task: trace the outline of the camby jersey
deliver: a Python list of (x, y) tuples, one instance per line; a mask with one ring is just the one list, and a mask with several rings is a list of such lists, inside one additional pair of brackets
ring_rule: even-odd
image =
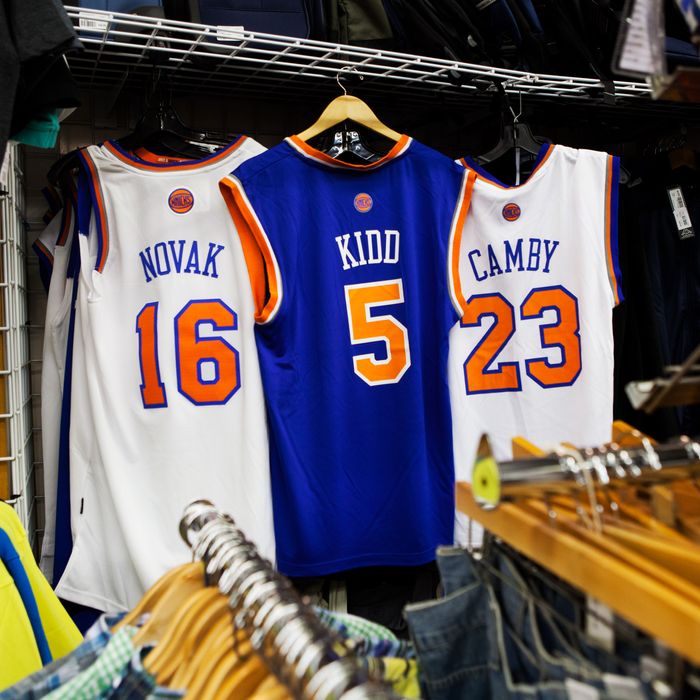
[(370, 165), (351, 165), (334, 159), (294, 137), (241, 166), (220, 185), (242, 239), (251, 278), (256, 308), (256, 333), (268, 409), (277, 560), (280, 571), (293, 576), (319, 575), (367, 565), (417, 565), (434, 559), (437, 545), (453, 542), (454, 476), (447, 371), (448, 333), (459, 317), (454, 282), (461, 230), (468, 208), (474, 175), (438, 153), (404, 136), (387, 155)]
[(73, 355), (70, 448), (73, 550), (57, 589), (61, 597), (99, 609), (120, 610), (132, 608), (149, 586), (168, 569), (189, 559), (190, 553), (177, 531), (184, 506), (199, 497), (212, 500), (233, 518), (266, 557), (274, 556), (267, 437), (264, 404), (253, 330), (253, 301), (241, 244), (215, 184), (235, 166), (265, 149), (254, 141), (243, 137), (227, 148), (201, 160), (173, 164), (147, 161), (128, 154), (111, 142), (83, 150), (82, 166), (89, 179), (88, 192), (93, 213), (89, 241), (81, 225), (79, 274)]
[(462, 242), (459, 271), (464, 298), (462, 320), (452, 331), (450, 341), (450, 384), (454, 424), (457, 479), (469, 481), (480, 433), (488, 432), (498, 459), (511, 457), (511, 438), (521, 435), (542, 448), (565, 440), (578, 446), (598, 445), (610, 440), (613, 402), (613, 354), (612, 309), (621, 299), (617, 253), (617, 202), (619, 165), (617, 159), (604, 153), (545, 144), (530, 177), (520, 187), (507, 187), (470, 161), (465, 164), (478, 172)]

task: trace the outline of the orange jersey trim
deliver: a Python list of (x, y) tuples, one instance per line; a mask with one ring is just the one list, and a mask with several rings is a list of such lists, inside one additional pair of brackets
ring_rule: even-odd
[(211, 156), (206, 156), (199, 160), (187, 160), (169, 165), (150, 163), (133, 156), (129, 156), (114, 145), (108, 141), (103, 144), (104, 148), (121, 161), (134, 167), (144, 170), (155, 172), (163, 172), (189, 170), (193, 170), (213, 164), (217, 163), (232, 153), (243, 144), (247, 137), (244, 135), (237, 140), (225, 148)]
[(607, 155), (606, 180), (605, 209), (605, 238), (606, 260), (608, 274), (613, 294), (615, 305), (619, 305), (620, 301), (618, 290), (618, 281), (616, 276), (613, 262), (613, 258), (611, 234), (612, 191), (614, 178), (613, 175), (613, 156)]
[(60, 233), (56, 241), (56, 246), (63, 246), (65, 245), (72, 227), (73, 212), (71, 200), (66, 199), (64, 206), (64, 211), (62, 216), (61, 229)]
[(93, 198), (96, 209), (97, 223), (97, 231), (100, 238), (100, 250), (96, 261), (95, 268), (98, 272), (102, 272), (104, 268), (109, 252), (109, 239), (106, 209), (99, 179), (95, 166), (87, 149), (80, 151), (84, 158), (84, 161), (88, 169), (91, 182), (91, 187), (93, 194)]
[(347, 163), (334, 158), (314, 148), (302, 140), (296, 135), (292, 135), (286, 139), (288, 143), (305, 156), (316, 161), (338, 168), (344, 168), (363, 171), (370, 170), (380, 167), (387, 162), (397, 157), (407, 149), (412, 140), (409, 136), (403, 134), (388, 153), (375, 162), (366, 164), (357, 164)]
[(33, 245), (40, 250), (42, 254), (46, 257), (53, 267), (54, 257), (52, 253), (51, 253), (44, 243), (37, 238), (34, 242)]
[(461, 276), (459, 268), (461, 243), (464, 224), (470, 207), (472, 192), (477, 175), (474, 171), (467, 169), (464, 176), (459, 199), (455, 212), (450, 237), (451, 241), (449, 250), (448, 265), (448, 273), (450, 281), (450, 289), (454, 305), (461, 318), (466, 313), (467, 303), (464, 297), (461, 282)]
[(282, 298), (282, 289), (278, 265), (268, 239), (254, 211), (247, 198), (239, 181), (230, 177), (220, 180), (220, 189), (237, 230), (240, 238), (249, 274), (255, 305), (255, 321), (264, 324), (273, 319), (277, 312)]

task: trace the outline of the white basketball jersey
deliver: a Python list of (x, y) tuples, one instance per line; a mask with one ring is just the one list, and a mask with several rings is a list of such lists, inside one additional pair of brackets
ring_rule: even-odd
[(58, 459), (64, 370), (71, 302), (72, 279), (67, 278), (75, 218), (72, 203), (67, 198), (64, 210), (56, 214), (37, 240), (42, 246), (51, 251), (52, 266), (51, 279), (47, 297), (42, 356), (41, 393), (42, 456), (44, 487), (44, 504), (45, 520), (40, 565), (42, 572), (50, 581), (53, 575), (54, 544), (58, 471)]
[(613, 360), (612, 309), (620, 300), (616, 223), (619, 163), (616, 158), (600, 152), (546, 145), (531, 176), (519, 187), (506, 187), (475, 165), (477, 176), (462, 237), (459, 272), (464, 293), (462, 321), (452, 329), (450, 340), (450, 385), (457, 480), (469, 481), (480, 434), (488, 432), (498, 459), (511, 458), (511, 438), (521, 435), (542, 448), (565, 440), (578, 446), (598, 445), (610, 440), (613, 415)]
[(218, 181), (242, 162), (265, 149), (252, 139), (244, 138), (211, 157), (172, 165), (147, 162), (123, 152), (114, 142), (85, 149), (83, 159), (94, 213), (89, 242), (80, 234), (81, 268), (77, 301), (73, 383), (84, 383), (86, 391), (73, 390), (70, 440), (73, 552), (56, 590), (63, 598), (104, 610), (124, 610), (133, 607), (147, 588), (168, 569), (189, 559), (190, 554), (177, 529), (184, 507), (193, 500), (205, 497), (230, 514), (265, 556), (273, 559), (274, 547), (265, 410), (253, 330), (254, 306), (240, 240), (218, 190)]

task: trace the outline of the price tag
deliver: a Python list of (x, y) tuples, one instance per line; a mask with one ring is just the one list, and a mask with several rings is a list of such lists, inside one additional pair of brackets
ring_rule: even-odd
[(78, 16), (78, 24), (79, 28), (88, 31), (105, 32), (113, 18), (113, 15), (108, 13), (93, 13), (81, 11)]
[(618, 39), (615, 64), (618, 72), (639, 76), (661, 75), (666, 73), (664, 46), (665, 37), (663, 27), (662, 4), (661, 0), (628, 0)]
[(565, 688), (567, 692), (569, 700), (599, 700), (600, 694), (596, 688), (571, 678), (566, 678), (564, 682)]
[(240, 41), (244, 40), (244, 26), (222, 26), (217, 26), (216, 40), (221, 41)]
[(614, 618), (613, 611), (607, 606), (592, 597), (587, 597), (586, 632), (589, 637), (603, 649), (612, 653), (614, 650), (614, 635), (613, 622)]
[(643, 700), (646, 696), (643, 691), (641, 682), (636, 678), (605, 673), (602, 677), (607, 693), (607, 697), (611, 700)]
[(681, 240), (685, 240), (695, 237), (694, 230), (686, 204), (682, 190), (680, 186), (670, 187), (667, 190), (678, 233)]

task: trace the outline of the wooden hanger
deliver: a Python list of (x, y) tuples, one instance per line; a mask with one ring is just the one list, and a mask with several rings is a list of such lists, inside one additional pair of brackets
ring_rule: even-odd
[(349, 70), (345, 67), (337, 73), (336, 80), (344, 94), (332, 100), (324, 110), (315, 123), (296, 136), (305, 142), (341, 123), (348, 121), (352, 121), (365, 127), (393, 141), (399, 141), (402, 135), (382, 123), (367, 104), (358, 98), (348, 94), (340, 79), (343, 70)]
[(185, 610), (185, 606), (190, 605), (193, 594), (205, 587), (204, 570), (201, 564), (185, 571), (172, 582), (164, 593), (155, 604), (150, 617), (134, 637), (134, 645), (139, 646), (154, 644), (164, 637), (170, 627), (176, 625)]
[(187, 687), (186, 700), (203, 700), (203, 694), (218, 666), (230, 655), (228, 668), (233, 668), (238, 663), (242, 664), (251, 655), (255, 653), (245, 633), (237, 631), (239, 642), (234, 652), (234, 632), (230, 620), (227, 619), (228, 625), (223, 634), (209, 643), (209, 651), (201, 665), (196, 670), (191, 682)]
[(144, 660), (144, 667), (158, 679), (159, 683), (164, 683), (172, 674), (183, 660), (187, 658), (196, 638), (202, 631), (202, 625), (206, 625), (211, 619), (211, 615), (207, 614), (210, 609), (215, 609), (218, 614), (225, 611), (228, 602), (219, 592), (217, 588), (212, 587), (199, 590), (191, 596), (173, 621), (174, 623)]
[(118, 631), (122, 626), (135, 624), (141, 616), (154, 610), (158, 603), (170, 589), (185, 581), (190, 581), (193, 577), (204, 582), (204, 565), (200, 562), (195, 562), (182, 565), (169, 570), (148, 589), (137, 605), (118, 622), (113, 627), (114, 632)]
[[(558, 527), (552, 526), (547, 503), (533, 499), (515, 503), (502, 503), (496, 510), (484, 511), (473, 498), (470, 484), (457, 483), (457, 503), (460, 510), (483, 525), (488, 530), (529, 558), (571, 584), (607, 605), (641, 629), (663, 641), (676, 652), (696, 663), (700, 662), (700, 589), (683, 578), (632, 550), (582, 527), (579, 521), (557, 517)], [(520, 441), (517, 448), (525, 453), (527, 446), (526, 441)]]
[[(212, 649), (216, 648), (222, 644), (227, 643), (230, 638), (230, 630), (232, 626), (230, 618), (222, 616), (208, 632), (205, 637), (195, 649), (193, 654), (179, 667), (173, 676), (166, 684), (169, 688), (178, 689), (190, 688), (196, 675), (208, 657), (213, 653)], [(244, 638), (240, 632), (242, 642)]]

